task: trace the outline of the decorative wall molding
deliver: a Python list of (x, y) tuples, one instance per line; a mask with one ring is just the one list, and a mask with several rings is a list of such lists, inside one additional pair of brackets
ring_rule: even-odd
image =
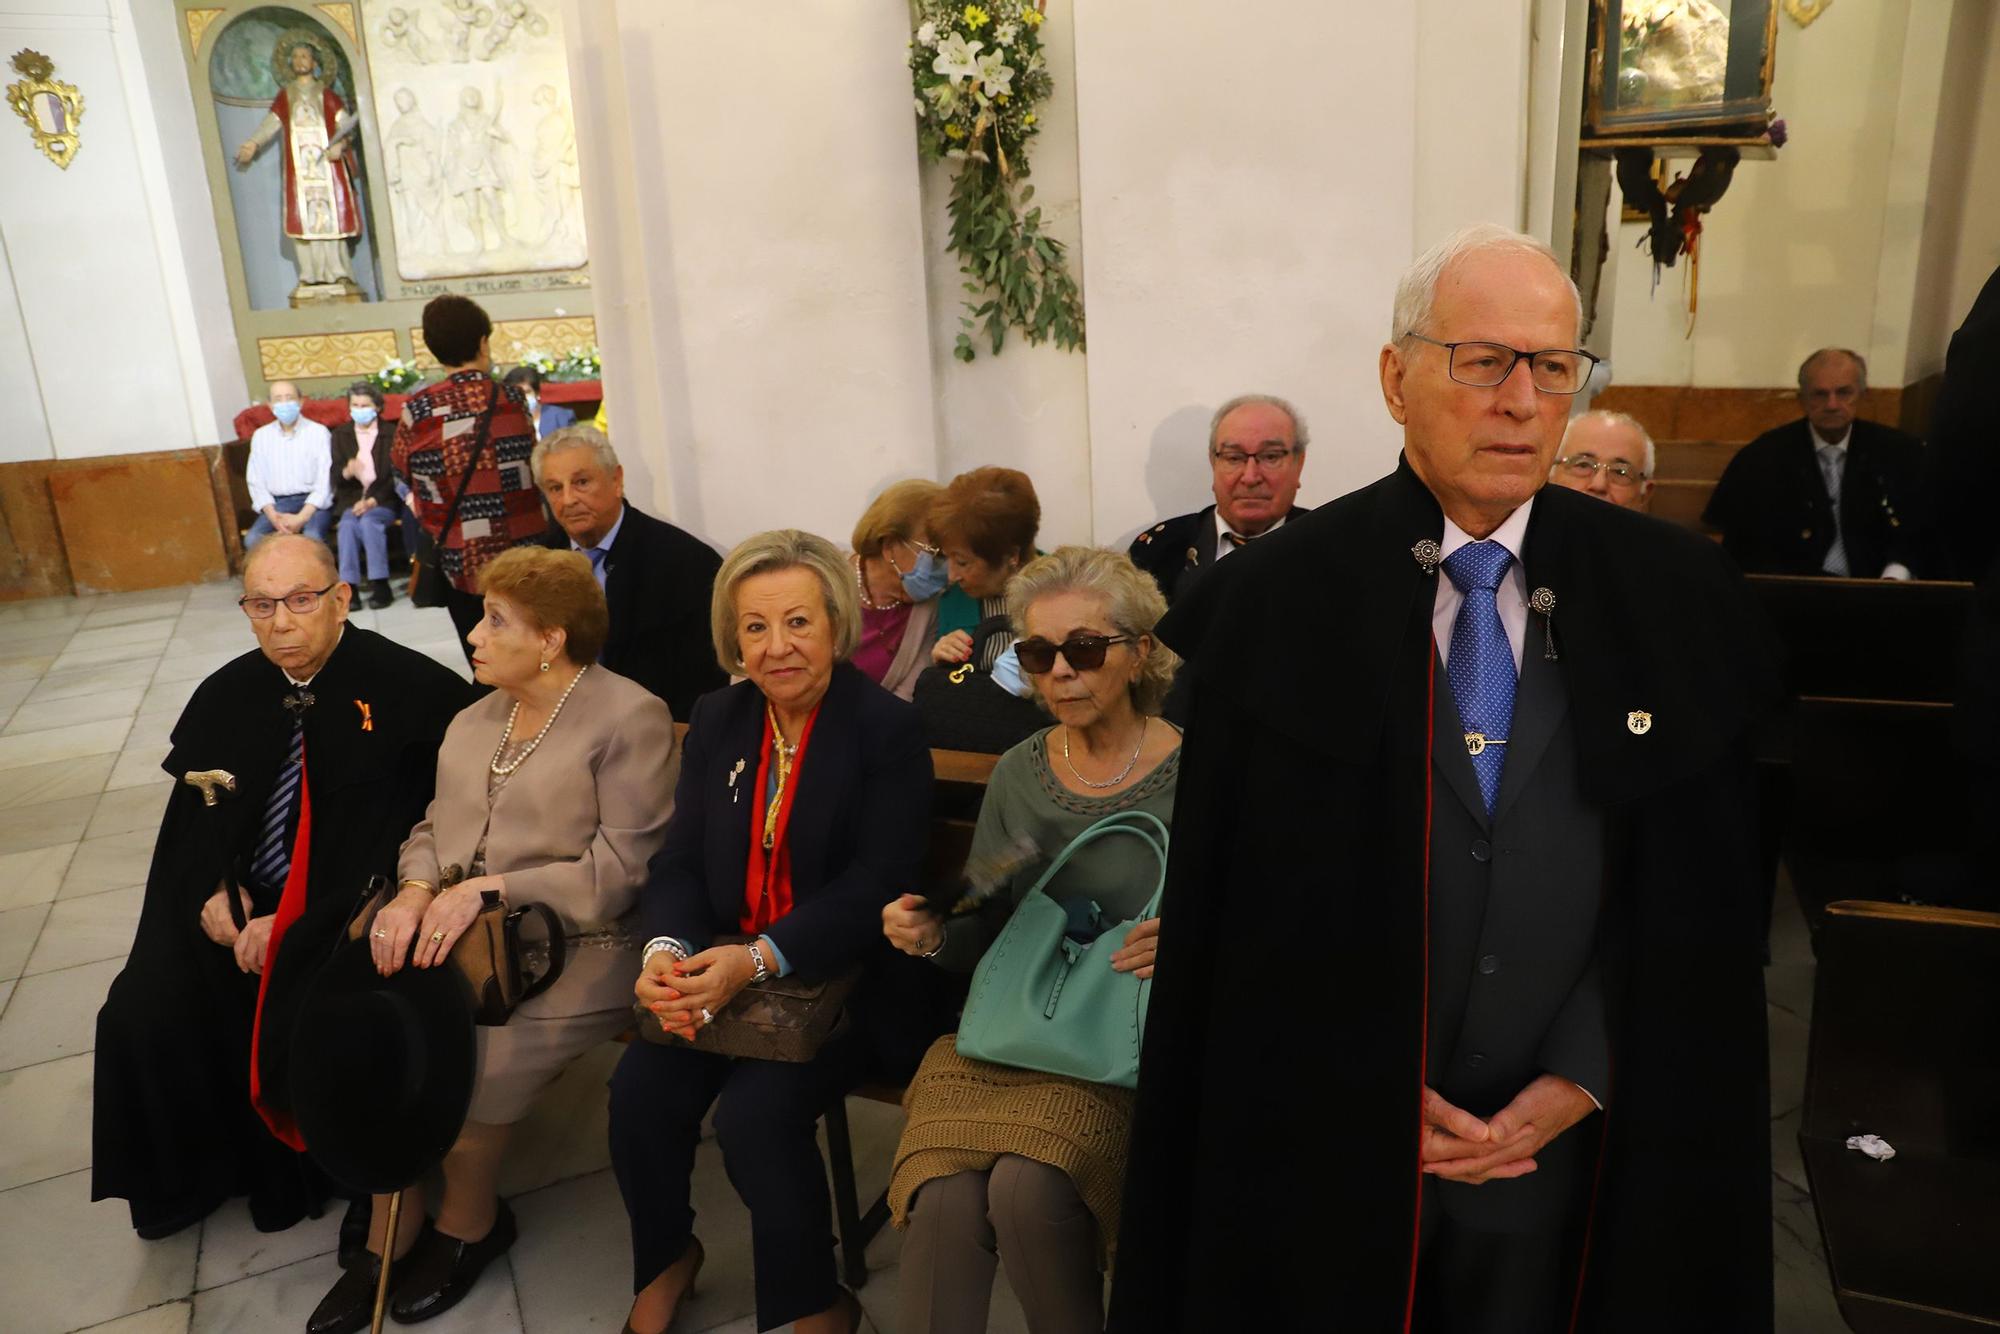
[(358, 332), (258, 338), (257, 346), (264, 379), (358, 375), (374, 372), (398, 355), (394, 330), (385, 329)]
[[(578, 316), (495, 321), (490, 350), (496, 366), (517, 363), (527, 352), (542, 352), (561, 358), (575, 348), (596, 346), (597, 336), (594, 316)], [(414, 363), (424, 371), (434, 371), (440, 366), (424, 344), (421, 327), (412, 327), (410, 337)]]
[(343, 30), (352, 42), (359, 44), (360, 40), (357, 22), (352, 4), (347, 3), (318, 3), (315, 8)]
[(190, 53), (198, 56), (203, 36), (215, 20), (226, 12), (222, 7), (210, 8), (188, 9), (184, 14), (190, 45)]

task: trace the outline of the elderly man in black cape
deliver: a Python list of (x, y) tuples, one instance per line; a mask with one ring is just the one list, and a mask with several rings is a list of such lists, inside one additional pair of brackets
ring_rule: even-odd
[(1194, 679), (1161, 941), (1130, 1152), (1110, 1326), (1116, 1332), (1299, 1328), (1468, 1334), (1769, 1332), (1772, 1322), (1767, 1069), (1747, 733), (1775, 686), (1754, 612), (1726, 555), (1689, 532), (1545, 482), (1573, 394), (1587, 379), (1574, 286), (1541, 243), (1494, 227), (1463, 230), (1421, 258), (1401, 282), (1380, 378), (1406, 450), (1393, 475), (1311, 513), (1225, 562), (1161, 623), (1161, 637), (1187, 658)]
[(94, 1102), (93, 1199), (125, 1198), (140, 1236), (161, 1238), (195, 1223), (231, 1196), (246, 1194), (258, 1229), (277, 1231), (318, 1212), (328, 1189), (306, 1158), (287, 1102), (290, 1022), (304, 986), (330, 953), (371, 875), (394, 875), (397, 851), (430, 802), (441, 735), (471, 690), (454, 672), (375, 633), (345, 623), (351, 596), (323, 542), (279, 535), (259, 545), (246, 566), (242, 604), (260, 645), (201, 682), (173, 731), (166, 769), (177, 781), (161, 826), (132, 952), (98, 1015)]

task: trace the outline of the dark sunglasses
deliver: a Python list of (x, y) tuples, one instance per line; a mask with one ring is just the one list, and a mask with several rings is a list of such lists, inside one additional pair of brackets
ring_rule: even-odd
[(1092, 670), (1103, 666), (1108, 648), (1114, 644), (1133, 642), (1134, 636), (1124, 635), (1111, 637), (1079, 634), (1071, 636), (1059, 645), (1039, 637), (1016, 641), (1014, 651), (1023, 670), (1031, 674), (1042, 674), (1053, 670), (1056, 656), (1059, 651), (1072, 669), (1079, 672)]

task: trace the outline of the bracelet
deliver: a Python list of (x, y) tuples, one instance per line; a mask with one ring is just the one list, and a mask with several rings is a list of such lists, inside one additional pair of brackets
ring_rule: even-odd
[(642, 968), (654, 954), (665, 951), (679, 961), (684, 962), (690, 957), (689, 951), (684, 942), (670, 936), (658, 936), (647, 942), (642, 953)]
[(947, 942), (948, 936), (948, 929), (941, 924), (937, 943), (929, 950), (917, 956), (924, 959), (935, 959), (941, 952)]
[(437, 894), (437, 887), (432, 882), (415, 878), (404, 878), (399, 883), (398, 887), (399, 891), (411, 887), (417, 887), (433, 895)]
[(754, 970), (752, 981), (756, 983), (761, 983), (767, 980), (771, 975), (760, 946), (757, 942), (753, 941), (746, 945)]

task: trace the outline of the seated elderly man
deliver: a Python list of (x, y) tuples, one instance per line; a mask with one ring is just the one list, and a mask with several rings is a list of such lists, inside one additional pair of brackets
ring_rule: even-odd
[(1580, 414), (1569, 422), (1549, 480), (1569, 489), (1583, 491), (1620, 506), (1644, 511), (1649, 508), (1656, 457), (1655, 445), (1644, 428), (1635, 418), (1621, 412), (1601, 408)]
[(605, 593), (610, 616), (610, 634), (598, 661), (663, 699), (676, 720), (688, 720), (697, 697), (728, 682), (709, 647), (708, 619), (713, 580), (722, 563), (716, 551), (686, 531), (639, 511), (624, 499), (622, 466), (608, 438), (593, 425), (569, 425), (536, 443), (530, 467), (562, 531), (547, 534), (543, 545), (580, 551), (591, 561), (595, 577)]
[(1798, 370), (1798, 398), (1806, 416), (1760, 435), (1736, 453), (1724, 472), (1702, 517), (1745, 572), (1868, 578), (1910, 578), (1918, 563), (1916, 512), (1925, 452), (1920, 441), (1890, 427), (1856, 418), (1857, 408), (1867, 389), (1865, 361), (1857, 352), (1825, 347), (1809, 356)]
[(425, 814), (444, 728), (471, 696), (466, 682), (431, 659), (346, 622), (351, 596), (323, 542), (282, 534), (259, 545), (247, 562), (241, 606), (259, 645), (202, 681), (179, 718), (164, 767), (177, 780), (163, 818), (133, 948), (97, 1017), (92, 1199), (124, 1198), (140, 1237), (162, 1238), (196, 1223), (226, 1199), (246, 1193), (258, 1229), (278, 1231), (319, 1210), (326, 1186), (311, 1168), (289, 1113), (287, 1055), (290, 1021), (306, 981), (326, 957), (370, 875), (395, 875), (398, 847)]
[(324, 541), (332, 520), (331, 437), (327, 427), (302, 416), (302, 399), (295, 384), (281, 380), (270, 383), (268, 401), (276, 420), (253, 431), (245, 480), (257, 517), (243, 539), (246, 552), (274, 533), (302, 534)]
[(1305, 422), (1292, 404), (1274, 395), (1248, 394), (1224, 402), (1211, 419), (1208, 449), (1215, 505), (1169, 519), (1139, 534), (1128, 550), (1131, 560), (1155, 579), (1170, 604), (1220, 559), (1308, 510), (1295, 504), (1308, 438)]

